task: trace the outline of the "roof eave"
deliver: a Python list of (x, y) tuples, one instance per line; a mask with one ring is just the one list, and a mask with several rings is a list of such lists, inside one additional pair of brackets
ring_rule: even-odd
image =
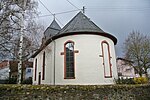
[(43, 46), (39, 49), (38, 48), (37, 52), (36, 52), (30, 57), (33, 58), (39, 53), (50, 43), (54, 40), (65, 36), (74, 35), (86, 34), (97, 35), (98, 35), (110, 38), (114, 43), (116, 46), (117, 42), (117, 38), (110, 34), (105, 32), (92, 32), (86, 31), (88, 32), (84, 31), (85, 32), (80, 31), (82, 32), (73, 32), (69, 33), (71, 32), (67, 33), (67, 32), (62, 34), (58, 34), (54, 36), (47, 40)]
[(114, 36), (108, 33), (104, 32), (92, 31), (94, 32), (85, 31), (81, 31), (77, 32), (75, 31), (73, 32), (68, 32), (61, 34), (56, 35), (55, 38), (59, 38), (64, 36), (75, 35), (85, 34), (98, 35), (110, 38), (112, 41), (113, 39), (113, 41), (116, 46), (117, 42), (117, 38)]

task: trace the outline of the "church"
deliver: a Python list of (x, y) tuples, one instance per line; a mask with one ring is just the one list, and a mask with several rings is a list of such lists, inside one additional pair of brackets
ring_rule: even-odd
[(33, 74), (33, 84), (37, 85), (38, 84), (59, 85), (100, 85), (115, 84), (113, 80), (118, 78), (117, 72), (116, 61), (115, 48), (114, 46), (116, 45), (117, 41), (116, 37), (106, 32), (105, 32), (89, 19), (86, 15), (81, 12), (79, 12), (76, 16), (71, 19), (62, 29), (55, 20), (53, 20), (49, 27), (45, 30), (44, 35), (43, 42), (41, 46), (32, 56), (33, 59), (34, 57)]

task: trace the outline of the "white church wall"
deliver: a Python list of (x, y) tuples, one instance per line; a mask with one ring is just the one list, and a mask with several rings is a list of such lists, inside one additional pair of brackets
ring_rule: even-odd
[(35, 75), (35, 62), (36, 58), (34, 58), (33, 63), (33, 79), (32, 77), (33, 84), (36, 84)]
[[(33, 70), (33, 84), (38, 84), (39, 80), (39, 72), (41, 72), (41, 84), (48, 84), (52, 85), (54, 82), (53, 83), (54, 72), (53, 74), (54, 70), (53, 66), (54, 64), (54, 49), (53, 45), (54, 46), (52, 42), (51, 44), (50, 44), (39, 53), (34, 59), (34, 64), (33, 68), (35, 69), (35, 61), (37, 58), (37, 66), (36, 77), (36, 81), (34, 80), (35, 74), (35, 70)], [(45, 51), (45, 75), (44, 80), (42, 79), (43, 73), (43, 54)]]
[(42, 80), (42, 84), (48, 84), (53, 85), (54, 70), (53, 65), (54, 67), (54, 49), (53, 45), (54, 47), (53, 42), (47, 46), (44, 50), (46, 55), (45, 56), (45, 78), (46, 79)]
[[(34, 66), (32, 67), (35, 67), (35, 60), (37, 57), (37, 70), (36, 81), (34, 81), (34, 77), (35, 70), (33, 70), (33, 84), (38, 84), (39, 78), (39, 72), (41, 72), (41, 84), (60, 85), (86, 85), (109, 84), (113, 84), (114, 77), (115, 78), (117, 78), (117, 74), (116, 61), (115, 51), (114, 44), (112, 40), (106, 37), (101, 36), (97, 35), (76, 35), (72, 36), (68, 36), (60, 38), (52, 42), (35, 57), (34, 62)], [(62, 52), (64, 52), (64, 43), (69, 40), (74, 41), (74, 50), (78, 50), (79, 52), (80, 53), (75, 53), (75, 79), (64, 79), (64, 55), (61, 55)], [(102, 41), (107, 41), (109, 45), (111, 59), (110, 61), (112, 65), (112, 78), (105, 78), (104, 76), (104, 72), (103, 57), (101, 57), (102, 53)], [(45, 78), (46, 79), (42, 80), (42, 72), (43, 56), (44, 50), (45, 52)], [(55, 54), (55, 64), (54, 63), (54, 43), (56, 43)], [(105, 49), (104, 54), (108, 52)], [(54, 69), (54, 64), (55, 66), (55, 68)], [(108, 62), (108, 60), (105, 61)], [(105, 48), (107, 47), (106, 45)]]
[[(33, 73), (33, 84), (38, 84), (39, 78), (39, 72), (41, 72), (41, 67), (40, 66), (42, 65), (41, 58), (42, 56), (40, 52), (34, 59), (33, 70), (34, 68)], [(36, 75), (35, 77), (35, 64), (37, 58), (37, 64)], [(36, 76), (36, 80), (35, 79)]]
[[(86, 85), (105, 84), (112, 84), (115, 77), (116, 79), (117, 75), (116, 60), (114, 48), (114, 44), (112, 40), (106, 37), (95, 35), (75, 35), (73, 36), (68, 36), (57, 39), (56, 42), (56, 71), (55, 75), (56, 77), (55, 81), (57, 85), (69, 85), (67, 84), (75, 85), (73, 84), (80, 85)], [(79, 50), (79, 53), (76, 53), (75, 56), (75, 79), (64, 79), (64, 55), (60, 55), (61, 52), (64, 52), (64, 43), (69, 40), (71, 40), (75, 42), (74, 46), (74, 50)], [(104, 73), (103, 58), (99, 56), (102, 54), (101, 43), (102, 41), (106, 41), (109, 43), (110, 49), (111, 60), (112, 68), (112, 78), (106, 78), (104, 77)]]

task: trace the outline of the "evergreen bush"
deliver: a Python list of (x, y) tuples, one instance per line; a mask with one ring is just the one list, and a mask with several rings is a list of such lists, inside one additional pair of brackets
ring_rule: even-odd
[(17, 78), (9, 78), (5, 81), (8, 83), (5, 84), (17, 84)]
[(32, 84), (32, 78), (30, 77), (22, 81), (22, 84)]

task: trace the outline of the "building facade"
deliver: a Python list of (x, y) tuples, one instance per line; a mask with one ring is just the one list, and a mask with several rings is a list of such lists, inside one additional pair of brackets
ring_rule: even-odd
[(10, 72), (9, 68), (9, 64), (7, 60), (3, 60), (5, 61), (0, 62), (0, 80), (4, 80), (9, 78), (9, 72)]
[(39, 84), (60, 85), (93, 85), (110, 84), (114, 84), (114, 78), (117, 78), (117, 72), (116, 61), (115, 50), (114, 46), (117, 42), (117, 39), (113, 36), (105, 32), (96, 25), (86, 16), (81, 12), (79, 12), (74, 18), (61, 29), (55, 20), (52, 23), (48, 29), (44, 32), (45, 40), (41, 47), (32, 57), (34, 58), (33, 77), (33, 84)]
[[(10, 78), (17, 78), (18, 74), (18, 61), (5, 60), (1, 62), (0, 63), (0, 79), (3, 80)], [(22, 78), (23, 80), (29, 78), (30, 77), (34, 77), (32, 76), (33, 74), (33, 63), (32, 62), (24, 61), (23, 63)]]
[(131, 64), (132, 62), (128, 60), (121, 58), (117, 58), (117, 64), (118, 76), (124, 78), (132, 78), (136, 77), (135, 71), (132, 65)]

